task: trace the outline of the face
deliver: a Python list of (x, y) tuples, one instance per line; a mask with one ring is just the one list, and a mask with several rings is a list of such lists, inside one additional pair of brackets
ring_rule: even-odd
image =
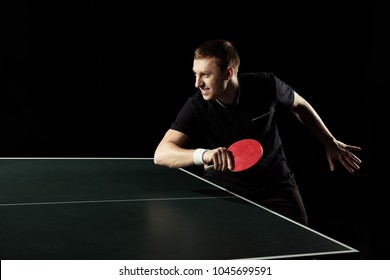
[(201, 92), (204, 99), (207, 100), (223, 99), (224, 92), (227, 86), (228, 79), (227, 78), (227, 73), (223, 73), (217, 65), (216, 62), (216, 58), (210, 59), (194, 59), (193, 66), (193, 71), (195, 75), (195, 87), (200, 89)]

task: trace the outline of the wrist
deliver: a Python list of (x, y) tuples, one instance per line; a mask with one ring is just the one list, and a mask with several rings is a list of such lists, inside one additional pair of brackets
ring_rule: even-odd
[(206, 151), (208, 151), (208, 149), (205, 149), (199, 148), (195, 150), (193, 154), (193, 160), (196, 165), (201, 165), (205, 164), (204, 159), (203, 161), (203, 156)]

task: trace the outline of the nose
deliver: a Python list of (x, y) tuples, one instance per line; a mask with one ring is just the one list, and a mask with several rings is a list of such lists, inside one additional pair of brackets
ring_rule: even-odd
[(202, 85), (202, 81), (200, 77), (196, 76), (195, 81), (195, 87), (197, 88), (201, 86)]

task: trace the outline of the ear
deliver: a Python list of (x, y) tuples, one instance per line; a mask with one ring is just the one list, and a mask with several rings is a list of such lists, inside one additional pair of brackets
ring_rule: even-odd
[(227, 79), (230, 80), (232, 79), (234, 74), (234, 70), (233, 67), (229, 66), (227, 69)]

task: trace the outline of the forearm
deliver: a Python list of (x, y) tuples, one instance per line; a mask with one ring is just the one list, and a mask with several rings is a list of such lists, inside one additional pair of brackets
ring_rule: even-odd
[(305, 103), (297, 106), (293, 111), (295, 115), (300, 121), (302, 123), (315, 134), (324, 146), (327, 147), (329, 143), (334, 141), (334, 137), (327, 127), (318, 114), (314, 109), (309, 103), (305, 102)]
[(159, 165), (167, 166), (171, 168), (181, 168), (190, 166), (194, 164), (193, 157), (194, 149), (186, 149), (179, 146), (173, 143), (169, 142), (160, 143), (155, 152), (154, 157), (154, 164)]

